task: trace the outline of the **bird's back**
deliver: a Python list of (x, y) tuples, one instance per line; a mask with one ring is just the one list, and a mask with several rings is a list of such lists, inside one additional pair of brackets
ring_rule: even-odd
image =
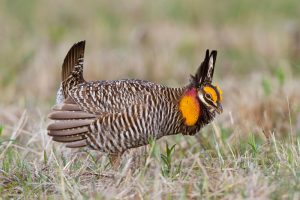
[(137, 104), (157, 106), (163, 101), (168, 101), (171, 103), (177, 103), (178, 98), (182, 93), (182, 89), (178, 88), (171, 88), (167, 87), (147, 81), (132, 79), (126, 79), (122, 80), (114, 80), (104, 81), (86, 82), (82, 83), (75, 87), (69, 92), (69, 96), (85, 111), (90, 113), (97, 114), (119, 112), (128, 107)]

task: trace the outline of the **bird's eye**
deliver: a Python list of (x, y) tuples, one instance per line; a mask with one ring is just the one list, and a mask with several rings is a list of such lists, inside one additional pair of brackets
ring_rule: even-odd
[(205, 95), (206, 98), (211, 99), (211, 95), (207, 93)]

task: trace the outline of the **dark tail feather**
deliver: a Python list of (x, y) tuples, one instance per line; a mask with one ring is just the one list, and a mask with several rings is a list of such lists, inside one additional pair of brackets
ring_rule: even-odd
[(82, 41), (77, 43), (72, 46), (64, 60), (64, 62), (62, 68), (62, 85), (63, 93), (66, 100), (68, 92), (68, 91), (80, 83), (84, 82), (83, 73), (83, 65), (84, 57), (85, 45), (85, 41)]

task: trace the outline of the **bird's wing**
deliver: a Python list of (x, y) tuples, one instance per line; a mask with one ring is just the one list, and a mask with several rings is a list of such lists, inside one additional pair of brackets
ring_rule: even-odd
[(125, 150), (147, 144), (147, 139), (150, 133), (154, 133), (153, 120), (154, 122), (153, 116), (151, 116), (155, 113), (150, 113), (147, 105), (140, 104), (136, 104), (128, 107), (120, 112), (107, 114), (96, 117), (98, 118), (90, 125), (92, 137), (88, 138), (88, 143), (95, 149), (102, 150), (102, 151), (111, 153), (124, 152)]
[(77, 105), (68, 98), (62, 105), (54, 107), (53, 111), (49, 114), (49, 118), (55, 121), (48, 126), (48, 135), (52, 136), (54, 141), (65, 143), (67, 143), (67, 147), (73, 148), (86, 146), (106, 152), (114, 153), (115, 152), (122, 152), (127, 149), (145, 144), (145, 132), (146, 128), (151, 126), (153, 118), (151, 112), (149, 112), (148, 106), (143, 104), (138, 104), (128, 107), (120, 112), (104, 113), (100, 115), (96, 115), (85, 112)]

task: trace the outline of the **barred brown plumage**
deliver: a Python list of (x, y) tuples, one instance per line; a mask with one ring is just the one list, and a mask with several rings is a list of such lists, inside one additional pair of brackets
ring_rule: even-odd
[(121, 80), (100, 81), (88, 82), (83, 79), (83, 62), (84, 58), (85, 40), (74, 45), (67, 54), (62, 67), (62, 81), (61, 86), (57, 95), (57, 104), (49, 115), (50, 119), (55, 121), (48, 126), (48, 135), (52, 136), (54, 141), (63, 142), (67, 143), (67, 147), (73, 148), (87, 146), (93, 149), (108, 153), (112, 155), (120, 155), (128, 149), (146, 145), (149, 143), (150, 138), (158, 139), (164, 136), (181, 133), (185, 135), (194, 135), (205, 125), (212, 121), (215, 116), (215, 112), (222, 113), (221, 98), (221, 92), (219, 88), (212, 85), (212, 80), (217, 52), (213, 50), (210, 54), (207, 49), (205, 58), (197, 71), (196, 75), (191, 77), (191, 82), (186, 86), (182, 88), (172, 88), (142, 80), (131, 80), (127, 79)]

